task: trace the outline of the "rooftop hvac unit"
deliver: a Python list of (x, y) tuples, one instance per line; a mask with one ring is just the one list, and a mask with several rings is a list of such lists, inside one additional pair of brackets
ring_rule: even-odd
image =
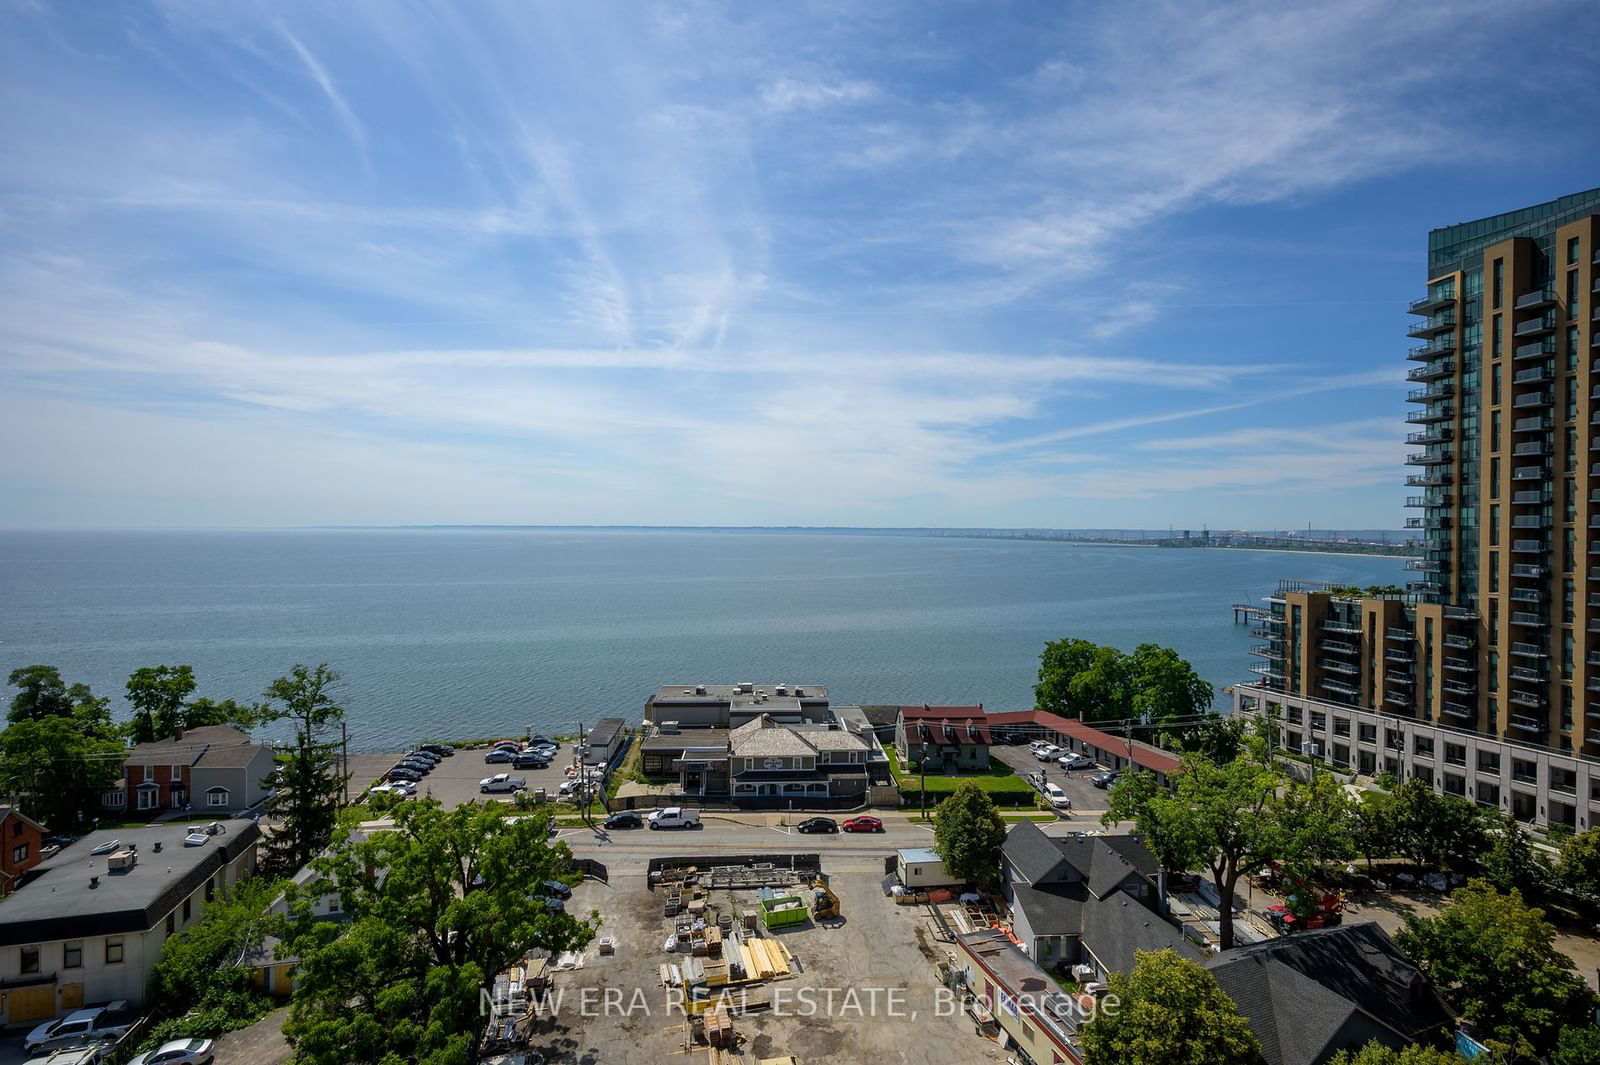
[(794, 696), (799, 697), (803, 697), (805, 694), (805, 689), (796, 685), (793, 689)]
[(136, 850), (130, 848), (114, 852), (107, 858), (107, 870), (114, 872), (125, 872), (133, 868), (137, 863), (138, 856)]
[(707, 690), (705, 684), (697, 684), (694, 689), (694, 694), (703, 696), (707, 694)]

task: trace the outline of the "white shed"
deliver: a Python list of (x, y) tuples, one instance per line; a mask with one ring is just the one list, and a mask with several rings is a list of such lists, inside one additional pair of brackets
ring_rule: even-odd
[(949, 873), (937, 852), (924, 848), (897, 849), (896, 873), (901, 883), (914, 890), (959, 886), (964, 882)]

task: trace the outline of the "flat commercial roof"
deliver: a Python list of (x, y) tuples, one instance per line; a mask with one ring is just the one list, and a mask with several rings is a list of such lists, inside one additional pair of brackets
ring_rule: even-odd
[(904, 848), (897, 851), (902, 860), (909, 863), (943, 862), (937, 851), (926, 848)]
[[(226, 831), (197, 846), (185, 846), (185, 836), (206, 826), (201, 823), (171, 823), (140, 829), (104, 829), (89, 833), (34, 869), (32, 877), (5, 900), (0, 923), (0, 946), (148, 930), (219, 869), (245, 851), (262, 834), (255, 822), (244, 818), (220, 821)], [(136, 849), (137, 861), (126, 872), (107, 869), (110, 854), (92, 855), (92, 850), (116, 840), (119, 851)]]
[[(828, 692), (824, 686), (809, 684), (754, 684), (751, 692), (740, 692), (741, 684), (664, 684), (651, 699), (653, 703), (673, 705), (709, 705), (752, 706), (771, 705), (774, 701), (790, 699), (809, 704), (828, 702)], [(786, 690), (780, 695), (777, 690), (780, 686)], [(697, 692), (697, 688), (704, 688), (704, 693)]]

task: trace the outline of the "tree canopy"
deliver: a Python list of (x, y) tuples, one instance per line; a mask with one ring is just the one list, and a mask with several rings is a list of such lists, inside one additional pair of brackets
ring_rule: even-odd
[(1427, 779), (1413, 777), (1401, 783), (1390, 793), (1388, 811), (1391, 852), (1400, 854), (1425, 867), (1458, 866), (1483, 851), (1488, 841), (1481, 816), (1475, 804), (1458, 796), (1437, 794)]
[(1328, 1065), (1464, 1065), (1465, 1060), (1454, 1052), (1419, 1044), (1414, 1044), (1397, 1050), (1377, 1041), (1367, 1043), (1358, 1052), (1341, 1051), (1330, 1060)]
[(1600, 826), (1589, 828), (1568, 838), (1563, 844), (1555, 871), (1556, 880), (1567, 890), (1579, 895), (1591, 898), (1600, 897)]
[(170, 666), (159, 665), (139, 668), (130, 676), (126, 686), (126, 697), (135, 712), (129, 727), (131, 739), (137, 744), (171, 737), (184, 722), (183, 705), (196, 688), (194, 672), (189, 665)]
[[(548, 841), (549, 813), (545, 809), (516, 819), (502, 818), (494, 807), (467, 805), (446, 812), (435, 800), (418, 800), (397, 807), (394, 828), (361, 840), (342, 832), (327, 853), (312, 864), (320, 877), (296, 896), (290, 946), (300, 960), (287, 1032), (300, 1065), (370, 1065), (411, 1062), (440, 1065), (473, 1061), (486, 1018), (480, 1014), (480, 991), (491, 988), (496, 975), (537, 947), (556, 952), (581, 948), (592, 940), (599, 916), (580, 918), (548, 907), (537, 886), (549, 880), (576, 881), (567, 845)], [(326, 890), (338, 891), (348, 923), (312, 920), (306, 901)]]
[[(1258, 1065), (1262, 1058), (1258, 1042), (1246, 1019), (1208, 971), (1168, 949), (1157, 952), (1137, 951), (1133, 970), (1110, 976), (1108, 997), (1078, 1034), (1085, 1065)], [(1105, 1008), (1115, 1000), (1115, 1009)]]
[(94, 696), (86, 684), (65, 685), (55, 667), (32, 666), (13, 671), (8, 680), (20, 690), (11, 702), (10, 723), (0, 735), (0, 789), (26, 813), (55, 832), (69, 832), (81, 827), (99, 810), (99, 796), (120, 778), (124, 748), (110, 719), (107, 699)]
[(1519, 1056), (1548, 1053), (1555, 1046), (1562, 1026), (1584, 1023), (1591, 1010), (1591, 995), (1569, 959), (1554, 946), (1554, 928), (1544, 920), (1542, 909), (1526, 906), (1518, 890), (1502, 894), (1485, 880), (1475, 879), (1454, 892), (1437, 917), (1410, 917), (1395, 939), (1401, 950), (1416, 961), (1455, 1010), (1510, 1053)]
[(1000, 885), (1002, 853), (1006, 834), (1006, 827), (991, 798), (975, 783), (968, 781), (958, 784), (954, 791), (940, 803), (936, 811), (934, 830), (936, 845), (944, 866), (951, 874), (984, 890), (994, 890)]
[(1176, 651), (1153, 644), (1141, 644), (1130, 654), (1082, 639), (1066, 638), (1047, 643), (1041, 657), (1034, 699), (1037, 707), (1060, 715), (1090, 721), (1138, 719), (1150, 722), (1169, 721), (1203, 712), (1211, 706), (1213, 690)]

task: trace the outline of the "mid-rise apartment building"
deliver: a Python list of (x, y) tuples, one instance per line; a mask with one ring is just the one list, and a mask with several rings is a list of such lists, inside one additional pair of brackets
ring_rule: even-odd
[[(1495, 784), (1469, 794), (1531, 820), (1589, 824), (1588, 766), (1600, 785), (1600, 306), (1600, 188), (1429, 233), (1426, 293), (1411, 303), (1411, 424), (1407, 507), (1417, 511), (1406, 523), (1420, 534), (1424, 550), (1405, 589), (1358, 589), (1285, 581), (1254, 619), (1258, 683), (1235, 691), (1236, 706), (1278, 711), (1292, 705), (1327, 720), (1333, 706), (1410, 748), (1424, 734), (1470, 736), (1473, 754), (1499, 752), (1494, 765), (1534, 765), (1536, 788), (1522, 799)], [(1301, 728), (1295, 732), (1329, 758), (1344, 747), (1360, 771), (1360, 746)], [(1455, 790), (1443, 772), (1430, 773), (1441, 790)]]

